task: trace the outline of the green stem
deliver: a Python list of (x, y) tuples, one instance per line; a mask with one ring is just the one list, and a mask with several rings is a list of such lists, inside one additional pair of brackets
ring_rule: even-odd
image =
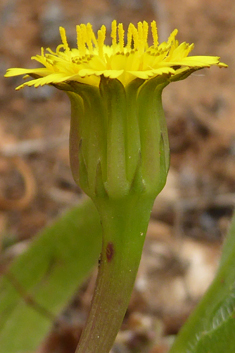
[(129, 302), (140, 260), (144, 241), (153, 202), (153, 200), (143, 200), (143, 197), (137, 199), (137, 196), (130, 195), (124, 200), (116, 200), (113, 202), (109, 200), (106, 205), (103, 201), (102, 206), (98, 206), (100, 214), (103, 231), (103, 241), (101, 262), (97, 279), (96, 287), (87, 323), (81, 337), (76, 353), (108, 353), (112, 346), (118, 331), (122, 323)]

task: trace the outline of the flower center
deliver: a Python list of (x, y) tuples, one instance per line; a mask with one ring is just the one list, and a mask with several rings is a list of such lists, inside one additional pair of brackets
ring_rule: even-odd
[[(76, 28), (77, 36), (77, 40), (78, 56), (74, 55), (71, 59), (72, 62), (78, 64), (85, 62), (83, 61), (91, 60), (94, 55), (98, 55), (100, 58), (104, 59), (105, 54), (109, 56), (113, 55), (122, 54), (129, 55), (137, 50), (140, 56), (141, 55), (148, 50), (148, 36), (149, 26), (147, 22), (139, 22), (137, 28), (131, 23), (128, 28), (127, 32), (126, 45), (125, 42), (125, 32), (122, 23), (118, 24), (115, 20), (112, 23), (111, 35), (112, 41), (112, 46), (105, 46), (104, 44), (106, 36), (106, 28), (104, 24), (98, 32), (96, 38), (91, 23), (78, 25)], [(158, 38), (156, 22), (154, 20), (151, 24), (151, 29), (153, 40), (153, 44), (152, 49), (155, 53), (158, 52)], [(62, 42), (62, 46), (66, 54), (69, 54), (70, 50), (64, 28), (60, 27), (60, 33)]]

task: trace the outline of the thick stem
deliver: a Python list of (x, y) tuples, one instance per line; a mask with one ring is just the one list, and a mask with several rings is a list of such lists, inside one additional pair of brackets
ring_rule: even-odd
[(89, 316), (76, 353), (108, 353), (112, 346), (118, 331), (122, 323), (129, 302), (140, 260), (144, 241), (153, 201), (140, 199), (132, 197), (126, 200), (118, 201), (111, 203), (109, 199), (108, 206), (98, 207), (102, 223), (103, 231), (103, 241), (101, 262), (100, 266), (94, 295)]

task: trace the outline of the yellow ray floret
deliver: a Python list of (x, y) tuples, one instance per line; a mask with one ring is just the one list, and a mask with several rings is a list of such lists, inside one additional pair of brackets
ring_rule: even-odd
[(99, 85), (101, 75), (111, 78), (116, 78), (120, 80), (124, 86), (134, 79), (139, 78), (146, 80), (156, 76), (167, 75), (174, 79), (180, 79), (187, 74), (202, 68), (214, 65), (221, 67), (228, 66), (220, 62), (220, 58), (215, 56), (187, 56), (193, 48), (193, 44), (183, 43), (179, 44), (175, 38), (178, 31), (174, 30), (169, 37), (167, 42), (158, 43), (158, 38), (156, 22), (152, 22), (150, 27), (152, 36), (152, 46), (148, 42), (149, 26), (147, 22), (139, 22), (137, 27), (130, 23), (125, 39), (125, 33), (122, 23), (118, 24), (113, 20), (111, 28), (111, 33), (112, 45), (104, 45), (106, 34), (106, 27), (102, 26), (96, 36), (90, 23), (78, 25), (76, 29), (77, 35), (77, 48), (70, 49), (67, 39), (65, 29), (60, 26), (60, 32), (62, 44), (58, 46), (55, 52), (48, 48), (46, 54), (42, 48), (41, 55), (37, 55), (31, 58), (37, 61), (45, 67), (34, 69), (28, 69), (14, 68), (7, 70), (5, 77), (21, 75), (31, 76), (34, 79), (25, 83), (16, 88), (19, 89), (27, 85), (36, 87), (48, 84), (57, 84), (63, 82), (70, 83), (68, 82), (75, 81), (97, 86)]

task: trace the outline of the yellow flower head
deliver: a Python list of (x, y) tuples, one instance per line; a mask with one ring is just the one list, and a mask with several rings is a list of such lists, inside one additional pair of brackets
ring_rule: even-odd
[(132, 23), (130, 23), (125, 40), (125, 32), (121, 23), (117, 25), (116, 21), (113, 21), (111, 35), (112, 41), (112, 45), (105, 45), (106, 29), (104, 25), (98, 31), (97, 36), (94, 34), (91, 23), (83, 24), (77, 26), (77, 48), (70, 49), (67, 41), (65, 29), (60, 26), (60, 32), (62, 43), (57, 48), (55, 52), (48, 48), (46, 53), (41, 48), (41, 55), (32, 56), (32, 59), (37, 61), (42, 64), (45, 68), (30, 69), (14, 68), (7, 70), (6, 77), (21, 75), (21, 74), (35, 78), (23, 84), (16, 88), (19, 89), (25, 86), (42, 86), (46, 84), (55, 84), (73, 81), (98, 86), (102, 75), (111, 79), (116, 78), (121, 81), (124, 86), (134, 79), (138, 78), (146, 80), (150, 78), (166, 74), (171, 77), (171, 80), (178, 80), (186, 76), (193, 71), (214, 65), (221, 67), (227, 66), (219, 61), (220, 58), (215, 56), (187, 56), (193, 48), (193, 44), (190, 45), (184, 42), (180, 44), (175, 38), (178, 31), (174, 30), (169, 37), (167, 42), (158, 43), (157, 27), (155, 20), (151, 24), (151, 31), (153, 40), (153, 44), (149, 47), (148, 39), (149, 26), (147, 22), (139, 22), (136, 28)]

